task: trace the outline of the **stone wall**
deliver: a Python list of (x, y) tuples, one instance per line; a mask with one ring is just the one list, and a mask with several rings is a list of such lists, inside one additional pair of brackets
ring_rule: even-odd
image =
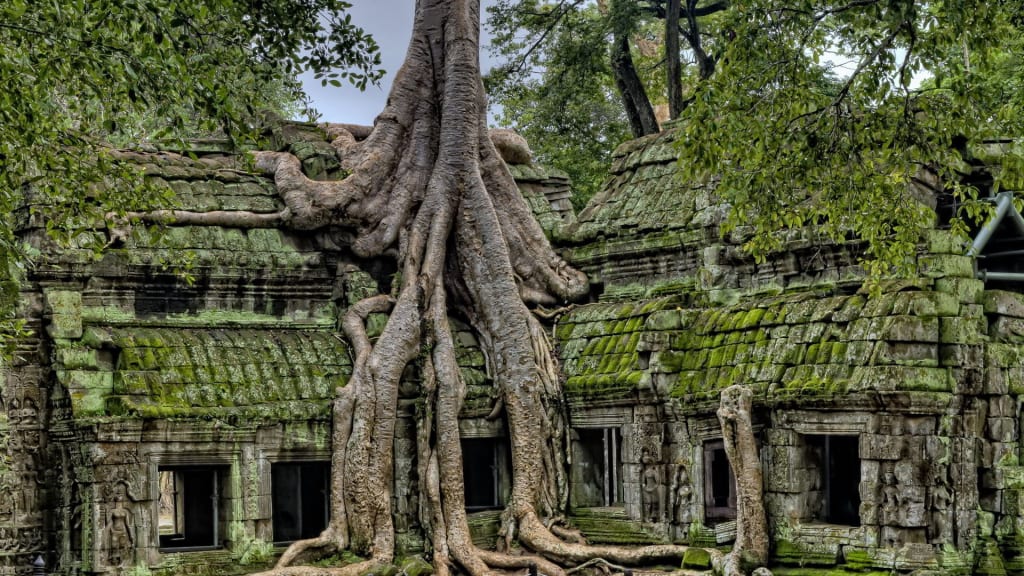
[[(723, 210), (710, 188), (676, 181), (671, 131), (620, 148), (609, 185), (577, 219), (568, 210), (564, 177), (536, 166), (510, 166), (543, 228), (595, 282), (594, 302), (563, 311), (551, 327), (564, 378), (573, 453), (571, 520), (595, 543), (683, 542), (701, 546), (728, 545), (735, 536), (734, 495), (715, 411), (720, 389), (738, 383), (755, 392), (755, 430), (762, 448), (773, 562), (783, 568), (846, 572), (1024, 573), (1020, 405), (1024, 382), (1024, 295), (986, 288), (956, 239), (938, 229), (919, 247), (916, 278), (883, 285), (875, 296), (863, 290), (855, 245), (832, 245), (802, 234), (764, 264), (741, 253), (739, 236), (720, 237)], [(267, 564), (275, 557), (274, 466), (328, 461), (330, 400), (351, 372), (348, 347), (337, 331), (337, 318), (352, 302), (389, 289), (394, 263), (358, 260), (346, 248), (346, 233), (204, 227), (138, 228), (123, 240), (104, 228), (92, 233), (112, 246), (99, 257), (87, 247), (58, 248), (46, 240), (44, 210), (21, 213), (20, 234), (44, 254), (24, 284), (20, 312), (34, 333), (19, 340), (0, 393), (0, 575), (22, 574), (37, 553), (59, 574), (115, 574), (136, 568), (162, 575), (246, 572)], [(156, 189), (170, 189), (189, 209), (276, 211), (282, 207), (270, 180), (242, 171), (236, 159), (212, 147), (187, 154), (131, 152), (120, 157), (141, 166)], [(464, 437), (494, 468), (494, 498), (499, 502), (510, 481), (503, 468), (506, 433), (502, 421), (488, 419), (497, 397), (476, 338), (466, 325), (453, 320), (458, 360), (468, 390), (460, 427)], [(395, 524), (403, 554), (422, 550), (415, 456), (416, 373), (402, 385), (396, 441)], [(160, 481), (177, 473), (210, 483), (218, 496), (212, 546), (174, 547), (165, 530), (168, 489)], [(312, 178), (333, 178), (341, 173), (332, 149), (312, 126), (284, 125), (271, 137), (275, 147), (296, 153)], [(499, 513), (482, 504), (470, 517), (478, 545), (493, 546)], [(689, 568), (706, 568), (707, 556), (694, 551), (683, 562)], [(369, 319), (370, 335), (379, 333), (386, 318), (378, 314)], [(172, 263), (191, 265), (175, 274)]]

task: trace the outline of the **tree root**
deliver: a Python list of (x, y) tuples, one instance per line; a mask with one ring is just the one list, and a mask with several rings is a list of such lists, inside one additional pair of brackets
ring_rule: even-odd
[(384, 565), (384, 564), (376, 560), (369, 560), (339, 567), (293, 566), (277, 568), (262, 572), (250, 574), (249, 576), (361, 576), (375, 569)]
[[(408, 365), (418, 358), (421, 364), (421, 405), (416, 413), (417, 465), (421, 499), (419, 514), (438, 576), (448, 576), (454, 567), (472, 576), (536, 566), (547, 576), (567, 576), (562, 566), (633, 566), (680, 560), (687, 546), (661, 545), (634, 548), (586, 545), (578, 532), (542, 522), (568, 508), (569, 421), (557, 365), (546, 330), (523, 302), (559, 307), (588, 295), (587, 277), (567, 265), (552, 248), (488, 136), (478, 58), (479, 8), (478, 0), (419, 0), (409, 56), (395, 79), (388, 105), (371, 130), (348, 126), (327, 126), (348, 177), (336, 182), (312, 181), (303, 174), (301, 162), (289, 153), (255, 152), (256, 167), (272, 174), (287, 209), (274, 214), (157, 212), (132, 216), (176, 225), (265, 226), (281, 223), (298, 230), (345, 229), (355, 255), (368, 258), (397, 253), (396, 297), (378, 296), (356, 303), (340, 322), (355, 357), (348, 385), (338, 389), (332, 412), (331, 524), (319, 537), (294, 543), (265, 576), (354, 576), (391, 562), (395, 551), (392, 497), (399, 384)], [(466, 319), (477, 335), (497, 391), (496, 409), (506, 414), (513, 472), (510, 498), (501, 519), (501, 552), (484, 551), (472, 544), (466, 515), (459, 417), (465, 393), (448, 317)], [(749, 408), (733, 408), (731, 393), (723, 396), (722, 424), (731, 461), (749, 463), (753, 438), (749, 425)], [(338, 569), (289, 566), (310, 556), (345, 549), (371, 559)], [(756, 491), (742, 492), (738, 549), (761, 559), (767, 552), (744, 526), (758, 517), (745, 511)], [(380, 338), (369, 340), (364, 324), (369, 313), (391, 311)], [(512, 554), (517, 541), (537, 555)], [(722, 553), (710, 549), (714, 561), (722, 563)], [(737, 468), (738, 481), (746, 468)]]

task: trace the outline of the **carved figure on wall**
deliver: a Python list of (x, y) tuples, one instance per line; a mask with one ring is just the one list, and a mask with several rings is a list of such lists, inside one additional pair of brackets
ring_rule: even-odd
[(674, 519), (677, 524), (685, 526), (689, 524), (692, 520), (692, 487), (690, 478), (685, 464), (681, 463), (677, 465), (674, 481), (673, 492), (675, 497), (674, 508)]
[(642, 458), (642, 469), (641, 485), (643, 496), (643, 520), (650, 522), (658, 522), (662, 520), (662, 481), (660, 467), (651, 452), (645, 449)]
[(13, 528), (0, 527), (0, 550), (15, 550), (18, 543), (15, 537), (15, 532)]
[(131, 562), (132, 553), (134, 549), (133, 514), (126, 502), (127, 488), (125, 484), (119, 482), (114, 486), (114, 500), (107, 515), (107, 557), (108, 565), (115, 567), (123, 566)]
[(37, 492), (41, 484), (34, 457), (28, 457), (23, 460), (24, 467), (21, 473), (21, 478), (19, 506), (19, 520), (23, 522), (31, 522), (38, 519), (41, 515), (41, 511), (37, 509)]
[(882, 523), (889, 525), (898, 525), (901, 502), (896, 478), (894, 473), (890, 471), (885, 473), (884, 478), (884, 484), (882, 490)]
[(932, 539), (934, 544), (943, 544), (951, 542), (951, 524), (949, 516), (949, 511), (952, 505), (952, 496), (946, 482), (945, 478), (940, 477), (936, 485), (932, 490), (931, 494), (932, 524)]
[(25, 398), (22, 408), (20, 418), (21, 424), (26, 425), (30, 424), (32, 425), (37, 424), (38, 414), (38, 408), (35, 402), (32, 398)]

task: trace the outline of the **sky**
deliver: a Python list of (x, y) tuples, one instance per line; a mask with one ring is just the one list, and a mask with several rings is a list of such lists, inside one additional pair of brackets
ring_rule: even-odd
[[(324, 86), (309, 73), (301, 77), (305, 90), (312, 100), (314, 106), (321, 114), (322, 121), (370, 125), (377, 114), (383, 110), (394, 75), (404, 60), (412, 30), (415, 0), (349, 0), (353, 6), (349, 11), (353, 21), (374, 37), (380, 47), (383, 68), (387, 74), (379, 87), (369, 86), (364, 93), (344, 82), (341, 88)], [(484, 71), (490, 68), (491, 61), (485, 48), (481, 52), (481, 66)], [(483, 7), (493, 4), (493, 0), (482, 0)], [(486, 45), (487, 39), (482, 36), (481, 44)], [(486, 13), (482, 13), (481, 19), (486, 20)]]

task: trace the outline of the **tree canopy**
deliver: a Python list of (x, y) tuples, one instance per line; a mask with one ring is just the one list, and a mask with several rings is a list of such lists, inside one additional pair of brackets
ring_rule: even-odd
[[(611, 161), (611, 151), (630, 136), (628, 123), (615, 91), (615, 82), (606, 52), (600, 48), (605, 42), (607, 26), (596, 5), (579, 6), (555, 6), (531, 1), (520, 3), (501, 2), (493, 7), (489, 25), (496, 34), (492, 46), (497, 55), (507, 60), (506, 64), (495, 68), (485, 80), (491, 102), (497, 105), (499, 123), (512, 127), (527, 139), (539, 162), (566, 171), (574, 184), (573, 204), (579, 211), (601, 186)], [(532, 48), (528, 44), (537, 40), (532, 34), (545, 34), (545, 38)], [(524, 30), (532, 31), (530, 35), (520, 34)]]
[[(54, 236), (67, 238), (78, 225), (129, 205), (157, 206), (168, 198), (148, 198), (143, 192), (110, 194), (99, 184), (106, 178), (130, 176), (104, 153), (106, 142), (125, 142), (160, 124), (167, 128), (154, 136), (184, 135), (187, 131), (220, 131), (241, 143), (251, 134), (259, 109), (288, 102), (302, 95), (294, 75), (312, 69), (323, 82), (349, 81), (361, 87), (379, 78), (377, 46), (345, 13), (350, 4), (340, 0), (204, 0), (196, 2), (174, 2), (163, 0), (65, 0), (41, 3), (30, 0), (6, 0), (0, 4), (0, 156), (0, 212), (6, 224), (0, 230), (0, 261), (9, 267), (22, 265), (26, 257), (13, 235), (15, 210), (30, 192), (36, 205), (53, 205), (50, 226)], [(5, 295), (12, 298), (16, 286), (7, 281)]]
[[(731, 227), (741, 227), (749, 249), (762, 256), (780, 245), (783, 229), (809, 228), (836, 241), (853, 236), (866, 242), (868, 270), (877, 275), (898, 274), (911, 264), (920, 231), (934, 223), (934, 215), (917, 190), (930, 200), (936, 192), (951, 191), (963, 207), (951, 225), (966, 233), (974, 217), (987, 213), (975, 190), (963, 181), (968, 161), (991, 139), (1023, 134), (1021, 94), (1006, 90), (1021, 77), (1021, 6), (1016, 2), (812, 1), (785, 2), (759, 0), (733, 3), (723, 24), (732, 38), (721, 58), (716, 73), (697, 87), (692, 104), (683, 115), (680, 155), (686, 178), (715, 178), (720, 195), (732, 205)], [(1020, 183), (1020, 146), (1007, 148), (995, 173), (995, 187)], [(832, 70), (839, 83), (822, 86), (817, 68)]]
[[(898, 273), (909, 265), (919, 234), (935, 217), (918, 199), (923, 188), (953, 193), (960, 211), (950, 224), (965, 233), (987, 210), (985, 202), (975, 202), (978, 191), (965, 184), (963, 173), (989, 140), (1022, 135), (1022, 8), (1018, 2), (932, 2), (864, 0), (733, 1), (609, 0), (595, 4), (577, 1), (534, 0), (500, 3), (490, 19), (499, 33), (495, 45), (511, 62), (495, 77), (497, 101), (506, 107), (504, 119), (517, 122), (543, 115), (546, 125), (561, 125), (579, 110), (567, 102), (587, 101), (593, 110), (613, 101), (609, 84), (572, 82), (576, 75), (592, 69), (613, 77), (622, 103), (604, 132), (621, 133), (624, 119), (630, 118), (634, 136), (652, 131), (643, 121), (643, 100), (668, 104), (671, 117), (680, 117), (680, 161), (685, 179), (715, 181), (720, 197), (734, 207), (726, 231), (738, 229), (754, 253), (763, 256), (780, 245), (787, 229), (810, 229), (833, 240), (857, 237), (867, 243), (867, 267), (877, 275)], [(994, 185), (1019, 185), (1022, 164), (1020, 146), (1003, 146)], [(534, 105), (516, 90), (529, 90), (530, 96), (552, 95), (561, 105)], [(641, 83), (628, 87), (619, 70), (625, 57)], [(566, 37), (589, 43), (591, 49), (563, 50)], [(542, 134), (533, 141), (542, 149), (549, 147)]]

